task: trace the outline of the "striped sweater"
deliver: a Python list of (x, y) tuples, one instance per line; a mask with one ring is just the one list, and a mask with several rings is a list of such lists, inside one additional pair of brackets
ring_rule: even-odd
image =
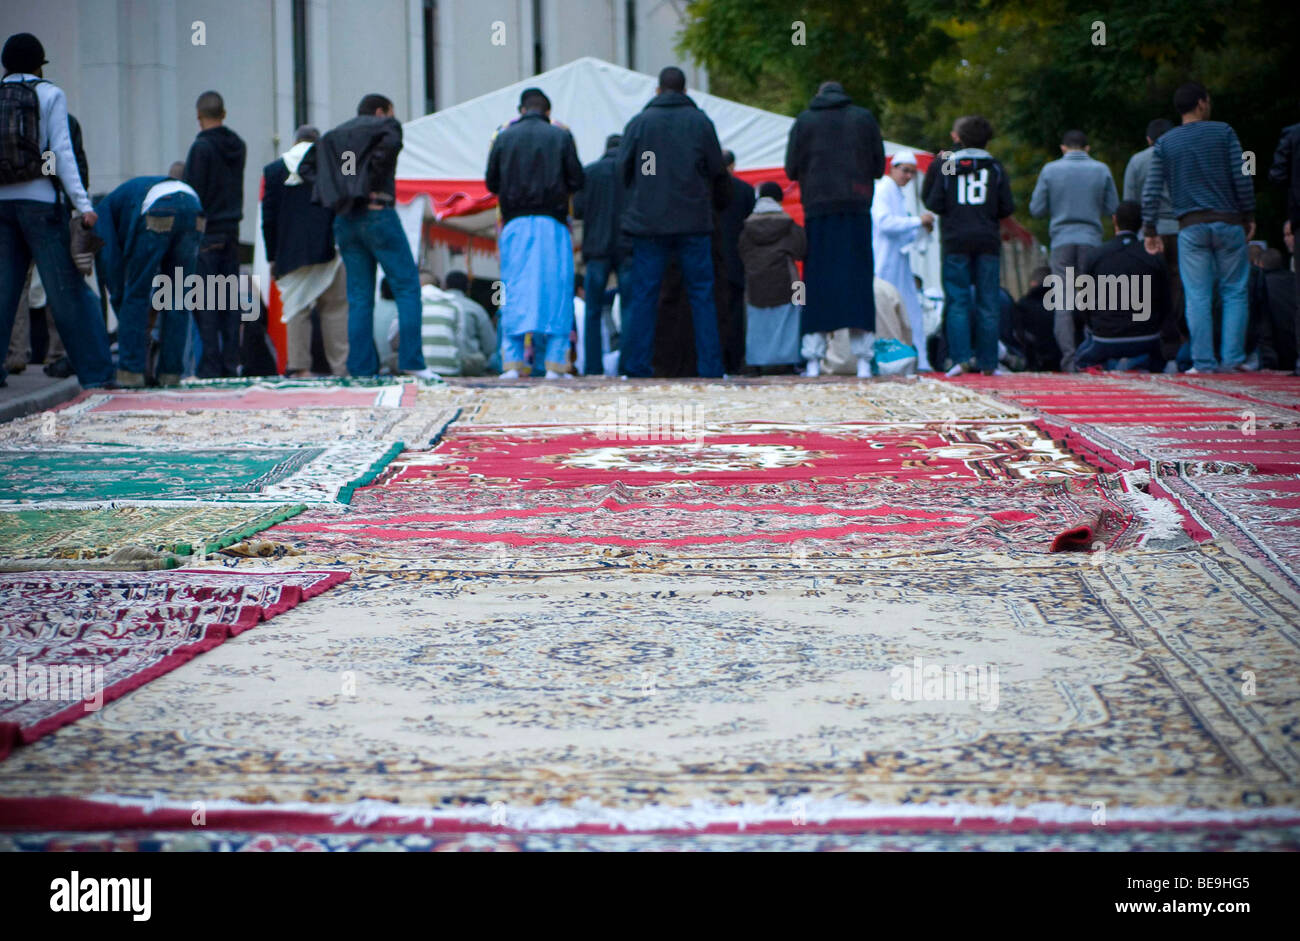
[(1255, 202), (1251, 176), (1245, 172), (1242, 150), (1236, 134), (1228, 124), (1215, 121), (1196, 121), (1172, 128), (1160, 137), (1155, 144), (1142, 195), (1145, 235), (1155, 235), (1161, 195), (1167, 184), (1174, 215), (1179, 218), (1196, 211), (1212, 211), (1239, 214), (1243, 222), (1253, 221)]

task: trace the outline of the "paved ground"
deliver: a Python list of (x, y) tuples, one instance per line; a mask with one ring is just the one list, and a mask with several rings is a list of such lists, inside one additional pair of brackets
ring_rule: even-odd
[(46, 376), (40, 366), (30, 366), (20, 374), (7, 376), (5, 387), (0, 388), (0, 422), (5, 422), (59, 405), (79, 393), (81, 388), (75, 377), (56, 379)]

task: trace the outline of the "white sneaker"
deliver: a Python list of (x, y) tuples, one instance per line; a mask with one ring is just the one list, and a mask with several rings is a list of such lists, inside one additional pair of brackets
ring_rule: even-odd
[(549, 380), (558, 379), (572, 379), (573, 375), (570, 373), (562, 373), (551, 370), (547, 370), (544, 378)]
[(857, 378), (872, 378), (872, 360), (865, 357), (859, 357), (857, 361)]
[(520, 379), (520, 373), (516, 370), (512, 370), (504, 371), (500, 376), (501, 379)]
[(821, 373), (820, 370), (820, 360), (812, 359), (807, 360), (807, 366), (804, 375), (806, 377), (819, 377)]
[(413, 377), (425, 381), (431, 381), (442, 382), (442, 376), (431, 369), (426, 367), (425, 369), (413, 371), (406, 371), (405, 375)]
[(954, 365), (946, 371), (945, 375), (948, 377), (955, 377), (963, 374), (966, 370), (964, 364), (960, 363)]

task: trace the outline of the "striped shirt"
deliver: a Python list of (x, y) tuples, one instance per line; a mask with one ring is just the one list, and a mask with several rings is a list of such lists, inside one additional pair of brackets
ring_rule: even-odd
[(440, 375), (458, 375), (461, 371), (461, 360), (458, 338), (459, 311), (450, 296), (433, 285), (424, 285), (421, 289), (422, 311), (421, 333), (423, 354), (428, 368)]
[(1237, 135), (1227, 123), (1214, 121), (1196, 121), (1172, 128), (1160, 137), (1154, 146), (1142, 196), (1145, 235), (1155, 235), (1161, 195), (1167, 184), (1174, 215), (1179, 218), (1193, 212), (1210, 211), (1241, 214), (1244, 222), (1254, 219), (1255, 201), (1251, 176), (1244, 172), (1243, 154)]

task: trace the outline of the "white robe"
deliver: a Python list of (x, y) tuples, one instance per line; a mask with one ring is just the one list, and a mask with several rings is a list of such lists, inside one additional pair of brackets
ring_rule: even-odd
[(918, 353), (918, 370), (930, 369), (926, 355), (924, 317), (922, 304), (916, 288), (908, 252), (921, 230), (920, 218), (908, 212), (902, 189), (888, 175), (876, 182), (871, 211), (875, 276), (893, 285), (899, 291), (912, 331), (913, 343)]

